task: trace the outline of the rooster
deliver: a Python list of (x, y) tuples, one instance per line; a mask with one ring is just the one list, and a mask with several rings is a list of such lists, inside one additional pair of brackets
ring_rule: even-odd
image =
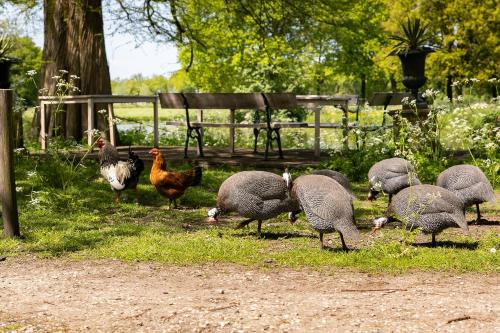
[(158, 148), (154, 148), (149, 152), (153, 157), (153, 163), (150, 175), (150, 181), (161, 195), (169, 199), (169, 210), (173, 202), (175, 208), (177, 208), (176, 199), (182, 196), (187, 188), (191, 186), (195, 186), (200, 184), (202, 176), (202, 170), (200, 166), (196, 166), (192, 169), (184, 172), (179, 172), (167, 171), (165, 159)]
[(122, 191), (126, 189), (134, 189), (137, 203), (139, 203), (139, 194), (137, 189), (137, 185), (139, 181), (140, 174), (144, 169), (144, 163), (129, 147), (129, 158), (125, 161), (119, 160), (119, 156), (115, 147), (108, 141), (101, 138), (97, 140), (96, 144), (99, 148), (99, 154), (100, 170), (102, 175), (110, 184), (112, 189), (116, 194), (115, 202), (120, 202), (120, 196)]

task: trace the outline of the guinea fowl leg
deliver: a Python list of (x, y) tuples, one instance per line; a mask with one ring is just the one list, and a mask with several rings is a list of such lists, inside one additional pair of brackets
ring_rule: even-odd
[(349, 249), (346, 244), (344, 240), (343, 236), (341, 232), (337, 232), (339, 233), (342, 244), (342, 247), (344, 251), (348, 251)]
[(173, 201), (174, 205), (174, 209), (177, 209), (178, 208), (177, 203), (175, 198)]
[(245, 220), (239, 223), (235, 228), (236, 229), (240, 229), (246, 226), (250, 223), (256, 219), (247, 219), (249, 220)]
[(392, 200), (392, 194), (389, 194), (389, 199), (388, 203), (390, 204)]
[(261, 238), (261, 230), (262, 220), (258, 220), (257, 232), (258, 238)]
[(479, 205), (480, 204), (476, 203), (476, 207), (477, 215), (476, 224), (477, 224), (481, 221), (481, 217)]
[(320, 247), (322, 251), (325, 247), (324, 248), (323, 237), (323, 233), (321, 232), (319, 232), (320, 243)]
[(435, 236), (436, 236), (433, 232), (432, 237), (432, 247), (436, 247), (436, 240)]

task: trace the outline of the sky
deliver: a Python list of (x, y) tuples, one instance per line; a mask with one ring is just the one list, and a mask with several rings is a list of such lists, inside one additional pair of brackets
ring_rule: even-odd
[[(145, 76), (160, 75), (169, 76), (174, 72), (180, 69), (180, 65), (177, 61), (177, 50), (174, 46), (162, 44), (155, 44), (150, 42), (146, 42), (137, 47), (133, 36), (125, 34), (117, 34), (105, 36), (106, 49), (111, 78), (113, 79), (122, 78), (128, 78), (136, 74), (141, 74)], [(43, 35), (39, 33), (32, 33), (31, 35), (35, 42), (39, 47), (43, 47)]]
[(177, 60), (177, 50), (174, 46), (168, 45), (159, 45), (152, 43), (142, 43), (140, 47), (136, 49), (133, 36), (122, 34), (121, 35), (105, 36), (106, 42), (106, 49), (111, 77), (112, 79), (121, 78), (127, 78), (135, 74), (141, 74), (145, 76), (160, 75), (169, 76), (181, 67)]
[[(141, 74), (145, 76), (160, 75), (169, 76), (181, 67), (177, 60), (177, 50), (173, 45), (158, 44), (147, 42), (142, 43), (138, 48), (133, 36), (128, 34), (121, 34), (105, 35), (106, 49), (111, 78), (128, 78), (136, 74)], [(20, 19), (16, 19), (13, 10), (7, 8), (6, 12), (9, 17), (8, 19), (17, 23), (22, 32), (29, 36), (33, 39), (37, 46), (43, 48), (43, 30), (39, 27), (44, 24), (41, 17), (28, 23)], [(106, 26), (105, 31), (113, 30)], [(105, 21), (105, 25), (112, 23)]]

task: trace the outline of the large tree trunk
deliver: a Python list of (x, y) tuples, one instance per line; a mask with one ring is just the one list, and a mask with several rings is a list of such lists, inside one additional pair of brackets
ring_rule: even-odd
[[(80, 79), (75, 82), (80, 90), (79, 94), (83, 95), (100, 94), (111, 95), (111, 85), (105, 47), (104, 38), (101, 0), (44, 0), (44, 41), (42, 75), (42, 87), (47, 89), (50, 95), (56, 94), (57, 88), (57, 81), (52, 77), (61, 75), (60, 70), (68, 71), (62, 78), (68, 80), (70, 75), (77, 75)], [(71, 137), (80, 140), (87, 129), (87, 105), (73, 105), (65, 107), (63, 111), (57, 113), (53, 108), (48, 117), (49, 136), (60, 134), (67, 138)], [(97, 127), (104, 132), (107, 128), (105, 118), (97, 113), (94, 117), (97, 121)], [(96, 106), (95, 111), (106, 107), (104, 106)]]

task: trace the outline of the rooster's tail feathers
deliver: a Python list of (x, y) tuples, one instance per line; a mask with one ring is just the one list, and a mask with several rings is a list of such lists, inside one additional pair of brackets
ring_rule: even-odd
[(202, 177), (202, 168), (199, 166), (195, 166), (193, 170), (194, 172), (194, 176), (193, 181), (191, 185), (192, 186), (196, 186), (200, 184)]

